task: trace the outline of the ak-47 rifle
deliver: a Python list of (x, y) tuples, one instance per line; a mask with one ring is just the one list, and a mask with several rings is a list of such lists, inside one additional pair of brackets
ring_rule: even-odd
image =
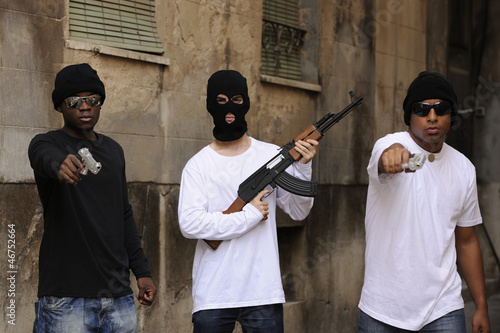
[[(292, 163), (299, 160), (303, 156), (294, 149), (295, 143), (300, 140), (304, 141), (310, 139), (318, 141), (323, 137), (325, 132), (338, 122), (357, 106), (361, 104), (363, 97), (357, 97), (351, 90), (350, 94), (351, 102), (347, 107), (337, 114), (329, 113), (295, 137), (293, 140), (281, 147), (279, 153), (239, 185), (238, 193), (238, 197), (224, 213), (225, 214), (241, 211), (245, 205), (258, 195), (266, 186), (271, 185), (274, 189), (277, 185), (291, 193), (302, 196), (312, 197), (317, 195), (317, 183), (313, 181), (306, 181), (293, 177), (285, 171)], [(222, 241), (218, 240), (204, 240), (215, 251)]]

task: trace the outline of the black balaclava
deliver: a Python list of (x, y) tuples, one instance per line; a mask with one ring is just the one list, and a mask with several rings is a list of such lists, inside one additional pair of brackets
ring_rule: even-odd
[[(248, 111), (250, 107), (250, 102), (248, 94), (248, 90), (246, 80), (239, 72), (232, 70), (222, 70), (212, 74), (208, 81), (207, 90), (207, 98), (206, 103), (207, 109), (214, 119), (214, 125), (213, 134), (216, 139), (220, 141), (232, 141), (241, 138), (247, 130), (247, 124), (245, 120), (245, 115)], [(218, 94), (223, 94), (227, 96), (229, 100), (226, 104), (219, 104), (216, 99)], [(235, 95), (239, 95), (243, 96), (243, 104), (235, 104), (230, 100)], [(230, 125), (226, 122), (225, 117), (227, 113), (231, 113), (235, 116), (235, 120)]]
[(453, 87), (451, 84), (442, 74), (434, 72), (423, 71), (418, 76), (410, 85), (407, 92), (407, 95), (403, 103), (404, 117), (405, 124), (409, 126), (411, 114), (411, 105), (416, 102), (420, 102), (427, 99), (439, 99), (449, 101), (452, 105), (451, 121), (452, 125), (458, 114), (457, 97)]

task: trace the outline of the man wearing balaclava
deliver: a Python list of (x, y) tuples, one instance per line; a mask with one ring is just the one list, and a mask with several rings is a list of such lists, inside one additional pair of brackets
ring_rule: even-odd
[[(461, 278), (457, 270), (457, 261), (476, 306), (476, 311), (472, 319), (473, 333), (490, 331), (481, 253), (474, 227), (482, 222), (477, 195), (475, 168), (465, 156), (445, 143), (446, 136), (457, 115), (457, 98), (453, 87), (442, 74), (431, 72), (422, 72), (409, 86), (403, 105), (403, 119), (409, 130), (386, 135), (376, 142), (367, 168), (369, 179), (365, 222), (366, 232), (365, 275), (359, 306), (360, 312), (358, 324), (360, 333), (375, 332), (397, 332), (402, 331), (465, 333), (466, 329)], [(408, 168), (411, 155), (424, 157), (425, 161), (421, 168)]]
[[(106, 96), (105, 88), (96, 71), (89, 64), (78, 64), (65, 67), (56, 76), (52, 99), (55, 110), (61, 113), (65, 124), (61, 129), (37, 135), (31, 141), (28, 152), (43, 209), (44, 219), (44, 231), (39, 254), (39, 273), (38, 300), (35, 304), (36, 317), (33, 332), (51, 332), (56, 333), (79, 332), (137, 332), (137, 320), (133, 294), (129, 279), (131, 269), (137, 280), (139, 304), (149, 305), (153, 302), (156, 292), (147, 260), (142, 248), (131, 206), (128, 201), (124, 154), (120, 145), (112, 139), (94, 131)], [(78, 152), (85, 147), (89, 154), (84, 154), (86, 161)], [(100, 169), (95, 166), (100, 162)]]
[[(231, 332), (238, 320), (245, 331), (273, 333), (283, 331), (283, 304), (285, 300), (280, 274), (276, 219), (276, 205), (296, 220), (302, 220), (308, 215), (314, 199), (291, 194), (278, 187), (272, 193), (270, 188), (263, 191), (240, 211), (228, 214), (223, 213), (238, 196), (237, 189), (242, 182), (278, 153), (278, 146), (260, 141), (248, 135), (245, 117), (250, 107), (250, 102), (246, 80), (238, 71), (223, 70), (215, 73), (208, 79), (206, 107), (213, 118), (213, 142), (206, 146), (188, 161), (182, 173), (178, 209), (180, 230), (185, 237), (198, 240), (193, 265), (193, 314), (194, 332)], [(303, 156), (286, 171), (291, 175), (304, 180), (310, 180), (312, 172), (311, 160), (316, 153), (318, 142), (314, 140), (296, 142), (296, 150)], [(204, 240), (222, 241), (215, 251)]]

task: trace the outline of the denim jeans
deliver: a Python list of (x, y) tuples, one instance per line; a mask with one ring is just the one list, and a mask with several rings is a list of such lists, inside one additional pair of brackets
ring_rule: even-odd
[(202, 310), (193, 314), (192, 319), (194, 326), (194, 333), (232, 333), (235, 326), (236, 320), (241, 324), (243, 332), (248, 333), (255, 333), (259, 332), (266, 333), (284, 333), (283, 314), (283, 308), (282, 304), (267, 305), (238, 308), (220, 309)]
[(97, 332), (104, 333), (113, 332), (128, 333), (137, 332), (137, 317), (135, 309), (134, 298), (133, 294), (116, 298), (102, 298), (40, 297), (35, 304), (35, 310), (36, 316), (33, 329), (33, 333), (78, 333)]
[(360, 311), (358, 325), (358, 333), (378, 332), (381, 333), (407, 333), (411, 332), (430, 333), (466, 333), (466, 326), (464, 309), (460, 309), (449, 313), (424, 326), (420, 331), (414, 331), (404, 330), (388, 325), (377, 320)]

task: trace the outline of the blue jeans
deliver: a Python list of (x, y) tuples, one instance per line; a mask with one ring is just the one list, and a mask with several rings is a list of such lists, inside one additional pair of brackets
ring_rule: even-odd
[(238, 308), (220, 309), (202, 310), (193, 314), (192, 319), (194, 326), (194, 333), (232, 333), (235, 326), (237, 320), (241, 325), (243, 332), (248, 333), (255, 333), (259, 332), (266, 333), (284, 333), (283, 312), (283, 308), (282, 304), (267, 305)]
[(113, 332), (128, 333), (137, 332), (137, 317), (135, 309), (134, 298), (133, 294), (116, 298), (102, 298), (40, 297), (35, 304), (35, 310), (36, 316), (33, 329), (33, 333), (77, 333), (98, 332), (102, 333)]
[(358, 323), (358, 333), (369, 333), (373, 332), (388, 333), (407, 333), (411, 332), (430, 333), (466, 333), (466, 326), (464, 309), (453, 311), (424, 326), (420, 331), (412, 331), (400, 329), (386, 324), (375, 319), (369, 316), (362, 311), (360, 313)]

